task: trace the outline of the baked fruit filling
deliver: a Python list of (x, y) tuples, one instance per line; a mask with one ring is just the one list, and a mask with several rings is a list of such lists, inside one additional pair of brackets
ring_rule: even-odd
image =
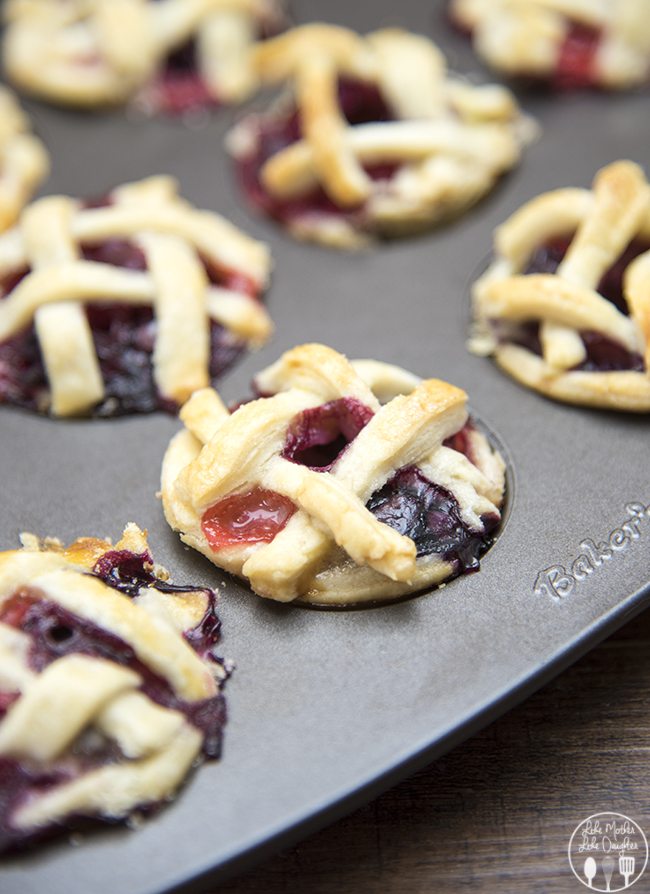
[[(147, 306), (93, 303), (86, 306), (86, 313), (91, 328), (105, 388), (105, 397), (92, 413), (99, 417), (111, 417), (135, 413), (148, 413), (161, 409), (172, 413), (177, 411), (177, 405), (158, 391), (154, 381), (151, 360), (155, 344), (155, 322), (153, 309)], [(45, 368), (33, 324), (0, 345), (0, 401), (38, 411), (47, 406), (48, 383)], [(120, 268), (143, 271), (147, 269), (144, 253), (130, 241), (113, 239), (97, 246), (81, 246), (83, 258)], [(245, 343), (237, 339), (223, 326), (212, 320), (210, 324), (210, 377), (217, 380), (245, 350)], [(242, 289), (243, 276), (234, 272), (220, 271), (206, 264), (206, 272), (211, 283), (226, 288)], [(0, 300), (8, 294), (30, 270), (26, 270), (0, 281)], [(249, 295), (255, 296), (254, 286), (249, 284)]]
[[(340, 455), (372, 417), (372, 411), (356, 399), (342, 398), (319, 407), (305, 410), (293, 419), (289, 427), (282, 456), (294, 462), (318, 471), (329, 471)], [(215, 551), (231, 546), (239, 547), (257, 543), (270, 543), (285, 526), (296, 510), (296, 506), (289, 498), (259, 487), (245, 493), (230, 496), (211, 507), (203, 514), (201, 526), (208, 542)]]
[(356, 437), (374, 415), (373, 411), (358, 400), (352, 398), (344, 397), (315, 408), (303, 411), (290, 423), (282, 456), (294, 462), (318, 471), (329, 471), (345, 449)]
[[(388, 482), (371, 496), (366, 506), (375, 517), (415, 542), (418, 557), (437, 555), (456, 566), (456, 574), (476, 571), (480, 568), (479, 557), (493, 544), (493, 535), (502, 518), (498, 512), (481, 515), (482, 530), (473, 529), (463, 520), (459, 505), (452, 493), (426, 478), (415, 465), (399, 469)], [(456, 434), (445, 440), (444, 445), (466, 456), (471, 463), (477, 463), (471, 446), (477, 431), (472, 421), (468, 421)]]
[(650, 223), (647, 180), (641, 167), (630, 160), (617, 160), (596, 173), (591, 189), (563, 188), (536, 197), (514, 212), (495, 232), (495, 259), (472, 286), (473, 325), (468, 348), (481, 356), (493, 356), (500, 368), (522, 384), (550, 398), (572, 404), (628, 412), (647, 413), (650, 409), (650, 290)]
[[(603, 29), (564, 17), (565, 36), (559, 46), (554, 70), (545, 75), (525, 71), (524, 61), (520, 71), (512, 73), (526, 80), (530, 79), (533, 83), (543, 81), (548, 82), (555, 90), (568, 90), (586, 88), (600, 85), (596, 65), (598, 52), (603, 40)], [(454, 16), (452, 10), (450, 17), (452, 25), (465, 35), (471, 37), (475, 30), (467, 23)], [(490, 23), (489, 17), (479, 25), (489, 27)], [(560, 14), (554, 9), (551, 13), (555, 19)], [(513, 6), (512, 13), (515, 17), (518, 11)], [(526, 8), (522, 8), (523, 16)], [(533, 35), (530, 42), (534, 42)]]
[(558, 89), (574, 89), (598, 85), (598, 79), (595, 67), (597, 53), (602, 40), (602, 30), (571, 20), (568, 24), (568, 30), (560, 49), (555, 72), (552, 79), (553, 85)]
[[(645, 365), (643, 357), (599, 332), (584, 330), (579, 332), (587, 354), (583, 362), (572, 368), (575, 371), (604, 372), (619, 371), (645, 371)], [(597, 286), (597, 291), (627, 317), (629, 313), (623, 290), (623, 278), (626, 269), (638, 256), (650, 250), (650, 243), (635, 238), (615, 263), (605, 272)], [(555, 274), (568, 250), (573, 239), (573, 235), (556, 237), (539, 246), (532, 255), (523, 274)], [(495, 329), (502, 342), (508, 341), (526, 348), (538, 356), (543, 354), (539, 333), (540, 325), (537, 321), (514, 326), (496, 322)]]
[(501, 517), (497, 514), (482, 516), (483, 530), (479, 531), (473, 530), (463, 521), (457, 501), (450, 492), (430, 481), (414, 465), (401, 469), (381, 488), (370, 497), (367, 507), (377, 519), (415, 542), (418, 557), (437, 555), (456, 566), (456, 574), (477, 571), (480, 567), (479, 558), (493, 542), (492, 533), (499, 523)]
[[(427, 479), (416, 466), (407, 466), (400, 469), (380, 488), (371, 495), (365, 506), (377, 519), (415, 542), (418, 557), (436, 554), (458, 564), (459, 573), (479, 569), (478, 557), (491, 545), (491, 533), (501, 520), (498, 514), (482, 517), (484, 528), (480, 533), (472, 530), (463, 522), (457, 502), (451, 493)], [(317, 408), (304, 411), (291, 423), (283, 456), (317, 471), (330, 471), (342, 453), (375, 413), (355, 399), (343, 398)], [(445, 441), (445, 445), (462, 453), (471, 461), (471, 433), (476, 430), (470, 421), (462, 429)]]
[(185, 428), (172, 439), (163, 461), (161, 493), (166, 520), (182, 539), (219, 567), (244, 579), (258, 595), (281, 602), (297, 601), (320, 606), (345, 606), (379, 602), (421, 592), (478, 566), (478, 558), (492, 543), (505, 493), (505, 462), (484, 434), (470, 422), (464, 391), (438, 379), (422, 380), (401, 368), (372, 360), (352, 361), (325, 345), (307, 344), (288, 351), (256, 377), (253, 388), (260, 397), (229, 410), (213, 389), (198, 390), (180, 411)]
[[(202, 75), (199, 57), (198, 40), (194, 37), (175, 50), (167, 57), (156, 76), (141, 91), (138, 102), (148, 113), (178, 116), (218, 107), (231, 101), (228, 97), (220, 97), (210, 86)], [(264, 40), (279, 34), (287, 24), (280, 7), (269, 3), (266, 17), (257, 21), (255, 39)]]
[(268, 111), (244, 116), (229, 133), (226, 146), (235, 161), (241, 185), (252, 206), (281, 223), (294, 238), (354, 251), (375, 241), (412, 235), (451, 218), (477, 202), (518, 159), (531, 131), (509, 90), (495, 86), (472, 87), (449, 72), (440, 48), (424, 36), (393, 27), (362, 35), (339, 26), (314, 23), (297, 27), (257, 47), (253, 59), (262, 85), (284, 90)]
[(248, 492), (227, 497), (208, 509), (202, 516), (201, 525), (204, 534), (212, 549), (216, 551), (233, 547), (239, 547), (261, 543), (270, 543), (285, 526), (297, 508), (291, 500), (275, 492), (260, 488), (255, 488)]
[[(25, 239), (23, 246), (34, 246), (29, 236), (47, 226), (50, 257), (33, 257), (25, 247), (23, 269), (4, 269), (0, 277), (0, 401), (52, 415), (89, 415), (108, 417), (162, 410), (173, 412), (193, 390), (219, 378), (247, 348), (264, 342), (271, 325), (259, 296), (263, 284), (255, 270), (244, 272), (249, 255), (255, 263), (259, 247), (218, 215), (193, 209), (173, 194), (173, 183), (166, 177), (121, 187), (111, 195), (79, 206), (62, 198), (43, 199), (27, 209), (17, 228), (4, 238)], [(73, 227), (83, 231), (90, 221), (102, 235), (75, 238)], [(68, 354), (64, 347), (70, 338), (76, 339)], [(51, 277), (46, 277), (45, 267), (51, 267)]]
[(28, 0), (7, 0), (2, 60), (8, 76), (24, 90), (55, 103), (88, 108), (119, 104), (132, 100), (145, 112), (178, 115), (199, 111), (212, 106), (238, 104), (252, 97), (258, 86), (251, 56), (254, 48), (285, 29), (288, 22), (283, 0), (111, 0)]
[[(80, 540), (66, 551), (46, 540), (35, 553), (5, 554), (0, 559), (20, 567), (21, 555), (37, 561), (46, 554), (61, 555), (60, 570), (45, 560), (43, 580), (70, 580), (70, 558), (85, 550), (82, 567), (74, 566), (81, 588), (85, 577), (120, 593), (117, 603), (101, 591), (96, 617), (108, 617), (117, 609), (118, 623), (101, 624), (90, 619), (97, 589), (89, 589), (82, 615), (65, 604), (66, 598), (42, 589), (38, 578), (0, 596), (0, 753), (0, 852), (10, 851), (65, 830), (85, 828), (92, 819), (113, 822), (160, 808), (198, 758), (219, 758), (227, 708), (220, 688), (229, 673), (215, 651), (221, 635), (214, 591), (170, 584), (163, 569), (154, 565), (142, 533), (133, 527), (117, 548), (103, 551), (104, 541)], [(142, 642), (158, 636), (167, 661), (156, 667)], [(179, 673), (195, 677), (192, 698), (178, 690)], [(128, 638), (134, 622), (142, 629), (143, 641)], [(178, 667), (171, 666), (171, 653), (177, 652)], [(105, 687), (104, 698), (91, 690)], [(10, 686), (12, 677), (22, 685)], [(145, 548), (134, 552), (127, 545)], [(77, 582), (68, 585), (74, 593)]]
[[(287, 200), (278, 198), (265, 188), (262, 178), (262, 170), (266, 162), (277, 153), (302, 139), (303, 135), (300, 112), (295, 106), (278, 105), (276, 109), (255, 118), (255, 138), (251, 140), (252, 152), (237, 153), (235, 162), (243, 189), (252, 205), (285, 225), (301, 218), (313, 216), (330, 216), (345, 217), (355, 223), (363, 213), (363, 206), (347, 209), (338, 206), (320, 186), (301, 196)], [(352, 79), (340, 78), (338, 84), (338, 94), (341, 113), (350, 125), (392, 121), (395, 117), (376, 85)], [(374, 181), (389, 181), (400, 167), (395, 164), (377, 164), (363, 168)]]
[(148, 85), (143, 89), (140, 101), (151, 112), (175, 116), (219, 106), (219, 99), (212, 95), (200, 72), (197, 62), (197, 42), (193, 39), (172, 53), (165, 61), (160, 71)]

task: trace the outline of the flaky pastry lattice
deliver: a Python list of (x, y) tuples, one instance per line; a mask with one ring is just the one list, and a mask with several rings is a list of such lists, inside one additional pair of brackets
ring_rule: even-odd
[(255, 47), (253, 57), (261, 82), (268, 85), (288, 84), (287, 94), (265, 114), (246, 116), (231, 133), (226, 144), (236, 161), (245, 191), (254, 205), (281, 222), (297, 237), (348, 249), (365, 245), (374, 236), (393, 236), (422, 229), (477, 202), (504, 172), (516, 165), (530, 128), (525, 125), (512, 94), (501, 86), (474, 87), (448, 76), (445, 59), (429, 39), (397, 29), (378, 31), (363, 37), (343, 28), (322, 24), (304, 25)]
[(511, 0), (451, 0), (450, 11), (453, 19), (462, 27), (471, 32), (477, 52), (493, 67), (508, 74), (547, 79), (562, 88), (571, 87), (597, 86), (612, 89), (625, 89), (650, 79), (650, 17), (646, 0)]
[(93, 538), (81, 538), (66, 549), (59, 541), (23, 535), (24, 549), (0, 554), (0, 852), (14, 849), (62, 830), (81, 817), (113, 821), (130, 817), (134, 811), (150, 809), (171, 797), (200, 756), (218, 757), (226, 709), (221, 689), (227, 673), (214, 651), (220, 634), (212, 590), (172, 586), (164, 569), (154, 565), (144, 533), (131, 523), (116, 546)]
[(166, 518), (184, 541), (222, 568), (246, 579), (257, 594), (274, 600), (344, 605), (397, 597), (435, 585), (463, 571), (478, 567), (477, 556), (486, 549), (499, 519), (504, 490), (504, 461), (468, 419), (465, 392), (437, 379), (422, 382), (399, 368), (372, 361), (350, 361), (323, 345), (304, 345), (288, 352), (255, 379), (256, 389), (265, 396), (241, 406), (230, 414), (214, 390), (199, 390), (180, 411), (186, 428), (172, 440), (163, 462), (162, 497)]
[(49, 162), (47, 153), (41, 141), (31, 133), (30, 122), (9, 90), (0, 85), (0, 233), (14, 223), (20, 212), (48, 172)]
[(184, 112), (211, 104), (243, 102), (257, 87), (257, 77), (249, 59), (252, 45), (266, 32), (274, 34), (283, 23), (282, 0), (9, 0), (5, 5), (6, 33), (4, 43), (5, 67), (11, 79), (22, 89), (56, 103), (90, 107), (123, 102), (139, 92), (141, 103), (150, 111)]
[(195, 389), (208, 386), (246, 346), (256, 346), (268, 337), (272, 325), (257, 296), (267, 283), (270, 266), (269, 251), (215, 213), (197, 210), (178, 197), (173, 179), (157, 177), (117, 188), (101, 201), (87, 204), (61, 196), (44, 198), (25, 209), (18, 225), (0, 239), (0, 400), (61, 416), (142, 412), (183, 402)]
[(617, 161), (598, 172), (592, 190), (562, 189), (541, 196), (526, 204), (497, 230), (495, 236), (496, 259), (473, 288), (475, 325), (469, 347), (477, 353), (493, 355), (499, 365), (519, 382), (555, 399), (571, 403), (635, 412), (650, 412), (650, 188), (641, 169), (630, 161)]

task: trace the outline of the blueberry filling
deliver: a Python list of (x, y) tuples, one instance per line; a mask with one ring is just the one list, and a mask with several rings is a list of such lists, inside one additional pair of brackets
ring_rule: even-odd
[[(68, 611), (56, 603), (37, 599), (22, 589), (7, 601), (0, 612), (0, 620), (17, 628), (30, 636), (29, 666), (39, 673), (55, 660), (70, 654), (82, 654), (107, 660), (132, 669), (143, 678), (141, 690), (151, 699), (161, 705), (182, 712), (204, 735), (203, 753), (209, 757), (218, 757), (225, 714), (225, 701), (221, 693), (197, 703), (187, 703), (177, 697), (166, 680), (158, 676), (138, 659), (133, 649), (121, 638)], [(196, 720), (197, 716), (201, 722), (200, 727)]]
[(418, 557), (436, 555), (454, 564), (459, 574), (479, 570), (479, 557), (488, 549), (492, 541), (490, 535), (500, 521), (498, 516), (486, 516), (481, 519), (485, 529), (480, 532), (471, 530), (462, 519), (457, 501), (449, 491), (430, 481), (415, 466), (407, 466), (397, 471), (384, 486), (375, 492), (367, 503), (367, 507), (379, 520), (415, 542)]
[[(483, 531), (472, 531), (462, 519), (457, 501), (447, 490), (431, 482), (413, 465), (397, 471), (384, 486), (372, 494), (366, 506), (379, 520), (415, 541), (418, 557), (436, 554), (456, 565), (458, 574), (479, 569), (478, 559), (493, 543), (492, 533), (501, 520), (498, 515), (482, 517)], [(303, 411), (296, 416), (289, 427), (282, 454), (284, 458), (319, 472), (330, 472), (342, 454), (374, 415), (372, 410), (357, 399), (346, 397)], [(264, 499), (287, 500), (277, 494), (258, 490), (226, 499), (205, 512), (201, 528), (215, 551), (236, 543), (270, 542), (288, 521), (284, 516), (279, 524), (269, 526), (268, 537), (248, 532), (256, 522), (255, 515), (265, 512)], [(476, 430), (470, 419), (460, 430), (444, 441), (444, 446), (462, 453), (473, 463), (472, 433)], [(231, 532), (233, 511), (242, 531), (236, 538)], [(232, 500), (237, 504), (234, 511), (227, 504)]]
[(52, 770), (45, 770), (38, 766), (29, 764), (5, 757), (0, 757), (0, 854), (4, 854), (29, 844), (52, 836), (57, 830), (52, 827), (26, 831), (16, 829), (11, 822), (11, 818), (20, 805), (31, 798), (46, 794), (59, 785), (72, 780), (77, 776), (78, 770), (62, 766)]
[(524, 275), (535, 274), (554, 274), (557, 270), (567, 251), (571, 243), (573, 235), (553, 238), (535, 248), (524, 271)]
[[(25, 588), (16, 593), (0, 607), (0, 621), (29, 635), (31, 641), (28, 654), (28, 665), (37, 673), (64, 655), (82, 654), (105, 659), (129, 668), (141, 676), (141, 691), (161, 706), (181, 712), (203, 735), (202, 753), (209, 758), (219, 757), (226, 716), (225, 699), (221, 693), (197, 702), (186, 702), (175, 694), (168, 683), (139, 660), (131, 647), (119, 637), (70, 612), (56, 603), (38, 599)], [(98, 768), (125, 759), (118, 745), (93, 732), (81, 734), (70, 754), (60, 759), (54, 767), (44, 768), (30, 761), (19, 761), (6, 757), (0, 758), (0, 854), (50, 836), (60, 830), (60, 825), (25, 830), (17, 829), (12, 823), (12, 816), (19, 806), (33, 797), (46, 794), (57, 786)], [(175, 586), (157, 579), (151, 570), (151, 556), (147, 553), (137, 555), (124, 550), (104, 553), (91, 572), (129, 597), (136, 596), (141, 586), (154, 587), (166, 593), (196, 592), (196, 588)], [(201, 656), (222, 664), (214, 651), (219, 640), (220, 623), (215, 611), (216, 598), (212, 591), (205, 590), (209, 597), (205, 615), (196, 627), (185, 634), (186, 638)], [(18, 697), (18, 693), (0, 693), (0, 720)], [(79, 817), (66, 817), (66, 828), (77, 828)], [(144, 810), (153, 811), (159, 805), (145, 805)]]
[[(601, 372), (624, 371), (645, 371), (645, 364), (642, 356), (629, 350), (600, 333), (586, 330), (579, 333), (586, 351), (586, 359), (575, 367), (573, 371)], [(650, 244), (640, 240), (633, 240), (617, 260), (602, 276), (596, 290), (627, 316), (629, 312), (623, 290), (623, 279), (626, 268), (637, 257), (650, 249)], [(565, 256), (571, 243), (573, 235), (552, 238), (535, 249), (523, 274), (554, 274)], [(515, 325), (496, 320), (492, 326), (499, 342), (509, 342), (525, 348), (538, 356), (543, 356), (539, 323), (533, 321)]]
[(492, 329), (496, 338), (500, 344), (508, 343), (513, 344), (526, 349), (537, 356), (542, 357), (543, 353), (540, 337), (540, 323), (533, 321), (516, 324), (512, 324), (506, 321), (496, 320), (492, 322)]
[[(156, 325), (152, 307), (112, 303), (89, 303), (86, 308), (105, 389), (104, 399), (93, 409), (92, 416), (109, 417), (160, 410), (175, 412), (177, 408), (174, 402), (159, 392), (153, 377), (152, 358), (156, 334)], [(49, 389), (46, 372), (33, 324), (0, 344), (0, 401), (40, 412), (47, 412)], [(129, 240), (110, 239), (98, 246), (82, 246), (83, 259), (137, 271), (146, 270), (146, 260), (141, 250)], [(214, 382), (235, 362), (245, 349), (245, 344), (217, 322), (210, 321), (210, 377)], [(236, 272), (218, 270), (204, 259), (209, 282), (255, 296), (255, 285), (243, 275)], [(7, 295), (29, 271), (18, 271), (0, 281), (0, 300)], [(87, 203), (87, 207), (102, 207), (109, 203), (104, 198)]]
[[(169, 595), (199, 591), (196, 587), (174, 585), (157, 577), (153, 572), (153, 560), (150, 553), (135, 554), (127, 550), (105, 552), (93, 567), (93, 573), (110, 586), (130, 597), (136, 597), (142, 587), (150, 587)], [(207, 595), (207, 608), (204, 616), (196, 627), (184, 633), (185, 637), (199, 655), (204, 659), (209, 659), (223, 665), (222, 661), (216, 654), (215, 649), (220, 639), (221, 623), (216, 612), (216, 597), (212, 590), (205, 588), (200, 590)]]
[[(626, 268), (639, 256), (650, 249), (650, 244), (636, 238), (627, 247), (621, 255), (615, 262), (602, 276), (597, 286), (597, 291), (625, 314), (629, 313), (623, 290), (623, 279)], [(573, 239), (572, 235), (550, 239), (534, 251), (524, 272), (525, 275), (536, 273), (547, 274), (554, 274), (565, 256)]]
[[(570, 371), (599, 372), (631, 371), (644, 372), (645, 364), (642, 356), (613, 341), (599, 333), (590, 331), (580, 331), (580, 335), (586, 352), (585, 360)], [(493, 329), (499, 342), (513, 344), (524, 348), (537, 356), (542, 357), (543, 353), (540, 335), (540, 325), (536, 322), (529, 322), (515, 326), (505, 325), (499, 320), (493, 323)]]
[[(300, 197), (288, 200), (276, 198), (267, 191), (261, 180), (261, 170), (269, 158), (302, 138), (300, 114), (296, 108), (291, 108), (283, 114), (279, 112), (256, 120), (256, 145), (254, 151), (236, 161), (242, 186), (252, 205), (282, 223), (287, 224), (299, 218), (313, 215), (345, 217), (355, 221), (362, 212), (362, 208), (346, 210), (339, 208), (320, 187)], [(394, 115), (375, 86), (360, 81), (341, 79), (339, 83), (339, 104), (345, 118), (351, 125), (394, 120)], [(373, 180), (389, 180), (394, 174), (399, 166), (392, 164), (377, 164), (366, 168), (366, 172)]]
[(600, 333), (591, 331), (581, 331), (580, 335), (586, 350), (586, 358), (582, 363), (575, 367), (575, 371), (596, 372), (604, 372), (625, 371), (644, 372), (645, 368), (644, 358), (639, 354), (628, 350), (623, 346), (612, 341)]
[(307, 466), (317, 471), (329, 471), (344, 450), (372, 418), (373, 412), (358, 400), (346, 397), (328, 403), (322, 406), (305, 410), (294, 419), (289, 428), (282, 456), (296, 463)]
[[(398, 470), (385, 485), (372, 495), (366, 506), (382, 522), (414, 540), (418, 557), (436, 554), (457, 564), (458, 573), (479, 569), (478, 557), (491, 545), (490, 533), (500, 521), (498, 516), (483, 518), (484, 532), (473, 532), (462, 520), (457, 502), (451, 493), (429, 481), (414, 465)], [(304, 411), (294, 419), (289, 429), (283, 453), (284, 457), (319, 472), (330, 471), (342, 453), (375, 414), (357, 399), (343, 398), (324, 405)], [(444, 445), (464, 454), (472, 462), (471, 433), (475, 430), (470, 420), (464, 427), (445, 441)]]

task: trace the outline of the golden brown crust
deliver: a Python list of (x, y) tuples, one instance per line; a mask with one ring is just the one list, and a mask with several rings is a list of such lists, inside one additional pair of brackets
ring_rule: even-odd
[[(196, 393), (181, 413), (187, 429), (174, 437), (163, 462), (161, 491), (166, 518), (183, 540), (221, 567), (248, 580), (257, 594), (280, 601), (298, 600), (332, 604), (391, 598), (413, 592), (450, 576), (454, 565), (436, 556), (416, 560), (415, 542), (377, 520), (365, 506), (369, 499), (399, 468), (416, 465), (455, 495), (465, 524), (474, 530), (483, 531), (481, 516), (499, 513), (504, 487), (503, 462), (477, 431), (476, 466), (462, 454), (443, 445), (444, 440), (459, 431), (467, 421), (466, 396), (460, 389), (439, 380), (418, 381), (400, 369), (365, 360), (356, 365), (323, 344), (295, 347), (257, 377), (257, 387), (274, 395), (241, 405), (231, 416), (226, 414), (220, 401), (209, 390)], [(374, 414), (329, 471), (316, 471), (282, 457), (288, 426), (300, 412), (344, 397), (360, 401)], [(288, 497), (297, 508), (284, 528), (268, 543), (246, 543), (213, 549), (201, 525), (204, 512), (233, 494), (246, 494), (258, 488)], [(372, 390), (373, 383), (389, 401), (382, 406)]]
[[(571, 189), (561, 190), (534, 199), (518, 211), (496, 231), (497, 255), (487, 272), (475, 283), (473, 291), (475, 325), (470, 347), (478, 353), (493, 354), (501, 367), (523, 384), (553, 398), (572, 403), (635, 412), (650, 412), (649, 338), (650, 332), (650, 250), (642, 254), (624, 271), (623, 292), (629, 311), (629, 317), (596, 291), (602, 276), (619, 258), (634, 239), (650, 242), (650, 189), (641, 169), (633, 162), (621, 161), (609, 165), (597, 174), (592, 192)], [(644, 371), (589, 372), (577, 369), (588, 356), (580, 332), (597, 332), (633, 354), (641, 354), (645, 359)], [(575, 235), (555, 274), (522, 275), (534, 250), (551, 238)], [(494, 324), (501, 323), (539, 322), (542, 356), (494, 335)]]

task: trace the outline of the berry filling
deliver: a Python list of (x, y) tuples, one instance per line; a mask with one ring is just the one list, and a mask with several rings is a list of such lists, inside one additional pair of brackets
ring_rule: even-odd
[(559, 53), (553, 83), (557, 89), (573, 89), (593, 86), (597, 81), (595, 66), (596, 57), (602, 38), (601, 30), (575, 22), (571, 22)]
[[(139, 674), (142, 680), (141, 691), (161, 706), (183, 713), (187, 719), (203, 736), (203, 754), (211, 759), (219, 756), (226, 717), (225, 699), (221, 693), (197, 702), (187, 702), (177, 696), (168, 682), (140, 661), (132, 648), (118, 636), (67, 610), (55, 602), (39, 599), (26, 588), (22, 588), (0, 606), (0, 621), (28, 635), (31, 641), (28, 653), (28, 665), (38, 673), (58, 659), (71, 654), (81, 654), (105, 659), (126, 667)], [(57, 786), (112, 763), (124, 761), (124, 757), (118, 745), (95, 732), (89, 731), (82, 734), (70, 752), (53, 766), (45, 768), (31, 761), (20, 761), (7, 757), (0, 758), (0, 853), (46, 837), (60, 830), (60, 825), (35, 829), (17, 829), (12, 823), (12, 817), (22, 804), (46, 794)], [(140, 587), (154, 587), (168, 594), (199, 591), (192, 587), (177, 587), (160, 580), (152, 572), (150, 553), (137, 555), (126, 551), (114, 551), (105, 554), (99, 559), (92, 573), (131, 598), (137, 596)], [(197, 626), (185, 634), (187, 640), (205, 658), (223, 664), (214, 651), (219, 638), (220, 623), (215, 611), (216, 597), (212, 591), (204, 590), (209, 598), (205, 616)], [(18, 697), (19, 693), (0, 693), (0, 720)], [(158, 805), (146, 805), (144, 809), (152, 810)]]
[[(398, 470), (386, 484), (372, 495), (366, 506), (379, 520), (415, 541), (418, 557), (437, 554), (456, 565), (458, 574), (479, 569), (479, 558), (492, 544), (491, 534), (500, 521), (498, 515), (482, 517), (483, 531), (474, 531), (462, 520), (458, 503), (451, 493), (430, 481), (413, 465)], [(289, 427), (282, 457), (318, 472), (330, 471), (338, 459), (374, 415), (370, 409), (355, 398), (343, 398), (304, 411), (296, 416)], [(229, 547), (271, 542), (283, 528), (296, 510), (295, 503), (280, 494), (256, 487), (249, 492), (228, 497), (208, 509), (202, 517), (202, 530), (211, 548), (216, 551)], [(444, 441), (444, 445), (462, 453), (473, 463), (472, 436), (475, 428), (469, 420), (464, 427)]]
[[(200, 72), (198, 61), (198, 47), (196, 38), (192, 38), (169, 54), (159, 72), (143, 91), (143, 103), (150, 112), (174, 116), (181, 116), (185, 114), (217, 107), (221, 104), (220, 98), (211, 93)], [(269, 6), (257, 24), (257, 40), (263, 40), (275, 36), (283, 31), (287, 23), (281, 9), (276, 10)]]
[[(248, 154), (236, 160), (238, 171), (243, 190), (253, 206), (282, 223), (288, 224), (297, 219), (314, 216), (334, 216), (355, 220), (361, 215), (363, 208), (347, 210), (339, 208), (320, 187), (300, 197), (286, 200), (276, 198), (267, 191), (261, 180), (261, 170), (269, 158), (302, 138), (302, 129), (299, 111), (294, 107), (284, 112), (257, 118), (255, 125), (255, 148)], [(339, 104), (343, 114), (350, 125), (390, 121), (395, 117), (375, 86), (357, 80), (341, 79), (339, 83)], [(390, 180), (400, 166), (393, 164), (376, 164), (365, 168), (367, 174), (374, 180)]]
[[(157, 577), (153, 572), (153, 558), (149, 552), (138, 554), (125, 550), (105, 552), (94, 566), (93, 573), (110, 586), (131, 597), (136, 597), (142, 587), (153, 588), (166, 594), (197, 592), (197, 587), (174, 585)], [(200, 657), (223, 664), (222, 660), (216, 654), (216, 647), (220, 639), (221, 623), (216, 612), (216, 597), (212, 590), (206, 588), (199, 590), (207, 596), (207, 605), (205, 613), (198, 625), (183, 634)]]
[(476, 430), (471, 420), (468, 420), (464, 426), (457, 432), (453, 435), (447, 438), (443, 443), (444, 446), (457, 451), (463, 454), (475, 465), (472, 443), (472, 435)]
[(132, 648), (119, 637), (68, 611), (56, 603), (38, 599), (23, 589), (7, 600), (0, 611), (0, 621), (21, 630), (30, 636), (29, 666), (39, 673), (55, 660), (71, 654), (81, 654), (104, 659), (132, 669), (142, 677), (141, 691), (158, 704), (182, 712), (204, 735), (203, 753), (209, 757), (218, 757), (225, 715), (225, 701), (221, 693), (197, 703), (187, 703), (177, 697), (166, 680), (160, 677), (140, 662)]
[[(596, 70), (596, 56), (603, 37), (602, 30), (567, 19), (567, 31), (559, 51), (555, 69), (550, 79), (553, 87), (558, 90), (569, 90), (595, 86), (598, 80)], [(460, 33), (471, 38), (473, 29), (451, 14), (449, 18), (452, 26)], [(522, 71), (522, 78), (535, 84), (543, 79), (536, 75), (527, 75)]]
[(176, 50), (167, 58), (161, 71), (145, 89), (145, 102), (154, 112), (174, 116), (178, 116), (220, 105), (218, 99), (211, 94), (198, 69), (196, 40), (192, 39)]
[(38, 832), (18, 830), (12, 824), (12, 817), (21, 804), (47, 794), (61, 784), (72, 781), (78, 775), (80, 762), (77, 758), (74, 768), (62, 765), (50, 770), (5, 757), (0, 757), (0, 854), (6, 853), (56, 834), (56, 829), (42, 827)]
[[(112, 303), (89, 303), (86, 308), (104, 385), (104, 398), (93, 410), (93, 416), (109, 417), (160, 410), (175, 412), (177, 408), (174, 402), (159, 392), (153, 378), (152, 358), (156, 334), (156, 326), (153, 309), (149, 306)], [(47, 412), (49, 385), (33, 323), (0, 345), (0, 401), (40, 412)], [(147, 269), (144, 253), (131, 241), (119, 239), (110, 239), (99, 245), (82, 245), (83, 259), (130, 270), (143, 271)], [(213, 381), (218, 379), (244, 351), (246, 345), (218, 323), (210, 321), (210, 376)], [(255, 285), (246, 276), (235, 271), (219, 270), (203, 258), (209, 281), (213, 284), (245, 293), (254, 298), (257, 292)], [(0, 282), (0, 300), (8, 295), (29, 271), (11, 273)], [(100, 207), (110, 203), (104, 200), (88, 203), (88, 207)]]
[(201, 528), (210, 546), (214, 551), (237, 546), (271, 542), (280, 531), (284, 528), (296, 509), (295, 505), (290, 499), (275, 492), (259, 488), (255, 488), (248, 492), (227, 497), (206, 510), (202, 517)]
[(378, 490), (373, 494), (367, 504), (367, 508), (379, 520), (415, 542), (418, 557), (436, 555), (456, 565), (458, 574), (479, 570), (479, 558), (492, 543), (490, 534), (499, 522), (498, 516), (486, 516), (482, 518), (484, 530), (480, 532), (471, 530), (462, 519), (457, 501), (450, 492), (428, 480), (416, 466), (408, 466), (399, 470)]
[[(626, 268), (640, 255), (650, 250), (650, 244), (636, 238), (629, 244), (621, 255), (615, 262), (603, 275), (598, 283), (597, 290), (600, 294), (616, 306), (618, 310), (627, 315), (629, 313), (623, 290), (623, 279)], [(524, 274), (554, 274), (564, 258), (573, 239), (573, 235), (553, 238), (536, 249), (530, 259)]]
[(296, 463), (307, 466), (317, 471), (329, 471), (341, 454), (371, 419), (374, 413), (361, 402), (352, 398), (342, 398), (318, 407), (305, 410), (294, 419), (289, 427), (282, 456)]
[[(645, 367), (643, 357), (601, 334), (593, 331), (581, 331), (580, 335), (586, 351), (586, 358), (574, 371), (602, 372), (619, 371), (644, 371)], [(629, 312), (623, 290), (623, 278), (626, 269), (633, 260), (650, 249), (650, 244), (637, 239), (631, 242), (615, 262), (602, 276), (597, 286), (597, 291), (627, 316)], [(554, 274), (565, 256), (572, 241), (573, 235), (551, 238), (534, 251), (523, 274)], [(539, 331), (539, 322), (528, 322), (513, 326), (496, 321), (493, 327), (500, 342), (510, 342), (525, 348), (538, 356), (543, 354)]]

